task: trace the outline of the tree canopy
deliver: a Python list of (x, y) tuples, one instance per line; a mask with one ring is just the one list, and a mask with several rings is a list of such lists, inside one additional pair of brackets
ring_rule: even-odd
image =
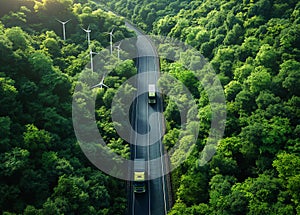
[[(67, 0), (15, 0), (9, 1), (3, 0), (0, 4), (0, 95), (1, 99), (0, 114), (0, 158), (1, 162), (0, 171), (0, 211), (5, 214), (124, 214), (126, 210), (126, 186), (125, 182), (110, 177), (99, 171), (87, 160), (81, 151), (75, 136), (72, 124), (72, 95), (80, 73), (83, 71), (92, 72), (85, 66), (90, 60), (84, 57), (90, 52), (87, 47), (86, 34), (81, 28), (90, 27), (92, 31), (91, 38), (91, 45), (95, 51), (104, 50), (109, 44), (109, 38), (106, 33), (115, 27), (115, 39), (120, 40), (134, 35), (125, 28), (123, 19), (101, 9), (94, 3), (83, 0), (79, 1)], [(110, 104), (106, 106), (100, 94), (104, 93), (107, 99), (114, 95), (115, 91), (112, 85), (109, 91), (103, 89), (98, 91), (97, 109), (95, 114), (100, 116), (104, 114), (108, 116), (106, 122), (99, 126), (99, 131), (103, 132), (103, 136), (107, 136), (109, 141), (108, 148), (125, 157), (129, 156), (128, 144), (119, 139), (114, 130), (109, 114)], [(115, 85), (121, 85), (123, 80), (132, 76), (136, 71), (133, 62), (129, 60), (120, 64), (112, 73), (110, 78), (115, 81)], [(56, 19), (65, 21), (70, 19), (70, 23), (66, 24), (66, 41), (63, 40), (62, 26)], [(113, 57), (117, 60), (117, 55), (113, 52)]]
[[(299, 44), (299, 2), (294, 0), (288, 1), (275, 0), (239, 1), (235, 0), (173, 1), (137, 1), (114, 0), (102, 3), (130, 19), (147, 32), (176, 38), (194, 47), (211, 63), (223, 86), (226, 98), (227, 114), (225, 134), (219, 145), (216, 153), (209, 164), (202, 167), (198, 165), (198, 160), (206, 140), (211, 121), (209, 101), (206, 93), (200, 83), (194, 81), (192, 73), (178, 63), (162, 62), (161, 67), (162, 71), (171, 74), (189, 88), (198, 104), (198, 115), (200, 120), (198, 141), (194, 151), (182, 166), (172, 173), (175, 204), (169, 214), (299, 214), (299, 196), (295, 191), (299, 184), (299, 169), (295, 166), (299, 157), (299, 73), (300, 49)], [(165, 147), (170, 150), (179, 139), (180, 116), (177, 105), (170, 98), (166, 98), (164, 115), (165, 113), (167, 133), (164, 138)], [(178, 100), (185, 101), (179, 95)], [(205, 192), (210, 196), (202, 196)]]

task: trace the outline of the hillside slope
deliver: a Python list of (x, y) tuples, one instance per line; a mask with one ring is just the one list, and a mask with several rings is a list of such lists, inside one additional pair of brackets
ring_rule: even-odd
[[(72, 96), (75, 84), (78, 84), (78, 75), (84, 70), (89, 77), (92, 71), (84, 66), (91, 60), (86, 57), (89, 53), (85, 32), (81, 28), (91, 28), (91, 46), (94, 51), (100, 51), (109, 45), (109, 38), (106, 33), (115, 27), (115, 39), (119, 40), (133, 35), (125, 28), (123, 20), (111, 14), (98, 9), (95, 4), (91, 4), (86, 1), (60, 0), (2, 0), (0, 6), (0, 134), (0, 214), (125, 214), (127, 205), (126, 198), (126, 184), (103, 173), (92, 165), (83, 154), (75, 137), (72, 122)], [(119, 85), (136, 72), (132, 61), (127, 61), (118, 66), (105, 80), (107, 85), (112, 87), (108, 90), (99, 90), (95, 114), (97, 119), (102, 118), (98, 123), (98, 127), (111, 149), (125, 157), (128, 156), (128, 147), (113, 130), (113, 125), (110, 119), (110, 102), (115, 94), (114, 85)], [(66, 25), (66, 42), (62, 38), (62, 25), (55, 19), (67, 20), (72, 19)], [(91, 94), (91, 91), (84, 91), (81, 95)], [(111, 58), (117, 59), (116, 52)]]
[[(194, 94), (199, 103), (200, 133), (196, 149), (186, 162), (173, 173), (173, 185), (176, 202), (170, 214), (300, 214), (300, 198), (299, 194), (300, 186), (300, 153), (300, 120), (300, 2), (293, 0), (286, 1), (280, 0), (249, 0), (239, 1), (235, 0), (227, 1), (223, 0), (183, 1), (112, 1), (108, 3), (113, 9), (131, 19), (144, 29), (154, 34), (164, 35), (177, 38), (191, 45), (200, 51), (211, 63), (222, 83), (227, 101), (227, 119), (225, 135), (219, 145), (217, 153), (209, 163), (203, 167), (198, 165), (200, 152), (205, 144), (210, 124), (209, 105), (206, 95), (201, 86), (191, 81), (190, 74), (177, 64), (162, 64), (162, 70), (173, 75), (187, 86), (193, 86)], [(171, 101), (166, 107), (167, 127), (169, 129), (164, 141), (167, 147), (171, 147), (173, 142), (178, 138), (178, 118), (169, 116), (176, 116), (176, 109)]]

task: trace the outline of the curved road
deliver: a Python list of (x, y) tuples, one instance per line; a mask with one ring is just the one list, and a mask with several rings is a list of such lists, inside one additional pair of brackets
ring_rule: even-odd
[[(162, 101), (160, 96), (157, 92), (157, 100), (156, 104), (148, 105), (148, 94), (143, 94), (136, 98), (133, 108), (133, 112), (131, 121), (134, 128), (139, 134), (148, 134), (148, 135), (131, 137), (134, 138), (135, 144), (131, 146), (131, 159), (139, 158), (143, 158), (148, 161), (156, 158), (160, 158), (164, 152), (162, 142), (162, 130), (163, 128), (162, 119), (159, 114), (153, 114), (156, 112), (162, 113), (163, 111)], [(132, 185), (130, 186), (129, 205), (129, 215), (166, 215), (169, 208), (166, 181), (165, 175), (155, 179), (146, 181), (146, 192), (141, 194), (137, 194), (133, 192)], [(152, 45), (149, 39), (133, 26), (126, 22), (127, 27), (132, 30), (138, 35), (136, 45), (138, 56), (136, 60), (136, 64), (140, 77), (137, 81), (137, 93), (138, 95), (143, 91), (148, 91), (148, 85), (153, 84), (157, 85), (157, 81), (159, 76), (159, 60), (155, 49)], [(163, 175), (165, 164), (164, 160), (161, 157), (160, 162), (148, 162), (148, 166), (146, 167), (148, 176)], [(149, 144), (157, 140), (154, 144)], [(152, 135), (149, 135), (150, 130)]]

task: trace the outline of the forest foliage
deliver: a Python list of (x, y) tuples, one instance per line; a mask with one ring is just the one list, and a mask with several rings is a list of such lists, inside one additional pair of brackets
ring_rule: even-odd
[[(0, 153), (0, 213), (5, 214), (124, 214), (127, 208), (126, 191), (126, 183), (106, 175), (94, 167), (83, 154), (75, 137), (72, 122), (72, 95), (80, 73), (84, 70), (91, 75), (92, 71), (86, 66), (89, 62), (89, 52), (85, 32), (80, 28), (91, 28), (91, 46), (93, 50), (98, 52), (106, 48), (109, 44), (109, 37), (107, 33), (114, 27), (116, 41), (134, 35), (125, 28), (123, 19), (102, 10), (94, 3), (83, 0), (1, 0), (0, 5)], [(111, 100), (115, 92), (114, 87), (121, 84), (123, 79), (131, 76), (136, 72), (133, 62), (128, 60), (121, 64), (106, 78), (105, 83), (111, 87), (109, 90), (102, 89), (98, 90), (96, 118), (105, 117), (106, 121), (99, 122), (98, 126), (105, 140), (109, 140), (110, 149), (126, 157), (129, 152), (128, 147), (114, 132), (110, 117), (110, 103), (105, 101)], [(71, 19), (66, 25), (66, 42), (62, 38), (62, 26), (56, 19), (65, 21)], [(118, 59), (115, 51), (112, 57)]]
[[(106, 3), (107, 6), (130, 19), (149, 33), (177, 38), (199, 50), (210, 62), (222, 83), (226, 98), (227, 112), (226, 127), (224, 137), (219, 143), (217, 152), (210, 162), (204, 166), (199, 165), (200, 153), (206, 142), (210, 126), (210, 108), (206, 93), (200, 83), (195, 83), (193, 78), (188, 78), (190, 73), (177, 63), (170, 64), (162, 62), (162, 72), (168, 72), (188, 86), (198, 103), (200, 124), (200, 132), (195, 150), (185, 163), (172, 174), (175, 204), (169, 214), (300, 214), (300, 172), (299, 168), (300, 160), (300, 126), (300, 93), (300, 2), (295, 0), (284, 1), (280, 0), (232, 0), (228, 1), (222, 0), (163, 1), (113, 0)], [(168, 131), (164, 139), (165, 146), (170, 149), (177, 140), (180, 127), (178, 111), (174, 103), (168, 102), (165, 111)]]
[[(207, 95), (202, 86), (178, 63), (162, 62), (162, 72), (170, 73), (188, 87), (197, 101), (200, 133), (195, 148), (186, 162), (172, 173), (172, 181), (175, 203), (169, 214), (300, 214), (300, 139), (299, 112), (300, 102), (300, 3), (295, 0), (229, 0), (192, 0), (184, 1), (176, 0), (166, 1), (110, 0), (101, 2), (130, 19), (147, 32), (177, 38), (196, 48), (210, 61), (222, 84), (226, 98), (227, 114), (225, 135), (218, 145), (217, 152), (210, 162), (202, 167), (199, 162), (200, 153), (206, 143), (210, 127), (210, 106)], [(126, 198), (124, 182), (113, 179), (94, 168), (84, 156), (74, 135), (71, 117), (72, 94), (79, 74), (89, 62), (86, 35), (82, 30), (90, 25), (93, 51), (100, 51), (109, 45), (108, 32), (114, 27), (116, 41), (133, 35), (124, 27), (122, 19), (100, 9), (96, 4), (81, 0), (2, 0), (0, 4), (0, 132), (0, 211), (4, 214), (97, 214), (124, 214), (126, 207)], [(128, 158), (128, 145), (118, 138), (110, 118), (110, 104), (115, 92), (114, 88), (136, 72), (132, 61), (128, 61), (112, 72), (105, 83), (112, 88), (97, 91), (97, 116), (99, 129), (112, 150)], [(171, 148), (179, 137), (180, 122), (176, 105), (170, 101), (166, 105), (165, 114), (168, 132), (163, 140), (167, 148)], [(67, 27), (67, 40), (63, 42), (61, 25), (54, 19), (72, 19)]]

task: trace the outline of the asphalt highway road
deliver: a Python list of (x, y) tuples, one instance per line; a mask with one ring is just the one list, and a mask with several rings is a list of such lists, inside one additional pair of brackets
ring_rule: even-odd
[(155, 84), (157, 87), (157, 82), (159, 75), (159, 61), (155, 49), (147, 37), (143, 36), (139, 30), (127, 23), (127, 27), (128, 27), (136, 32), (138, 36), (136, 46), (139, 57), (136, 59), (138, 72), (140, 75), (137, 81), (137, 95), (142, 94), (137, 97), (133, 106), (133, 111), (131, 120), (133, 128), (140, 134), (148, 134), (146, 135), (133, 137), (136, 144), (131, 146), (131, 159), (142, 158), (149, 161), (158, 158), (158, 162), (148, 162), (146, 169), (149, 178), (156, 178), (151, 180), (146, 180), (146, 192), (138, 194), (133, 192), (132, 186), (131, 186), (129, 198), (129, 214), (134, 215), (166, 215), (169, 208), (168, 201), (168, 193), (165, 176), (154, 177), (158, 175), (163, 175), (165, 164), (164, 160), (161, 157), (163, 153), (162, 137), (163, 121), (160, 114), (154, 114), (157, 112), (161, 114), (163, 110), (161, 96), (157, 92), (156, 104), (148, 104), (148, 93), (141, 94), (140, 92), (148, 91), (148, 84)]

